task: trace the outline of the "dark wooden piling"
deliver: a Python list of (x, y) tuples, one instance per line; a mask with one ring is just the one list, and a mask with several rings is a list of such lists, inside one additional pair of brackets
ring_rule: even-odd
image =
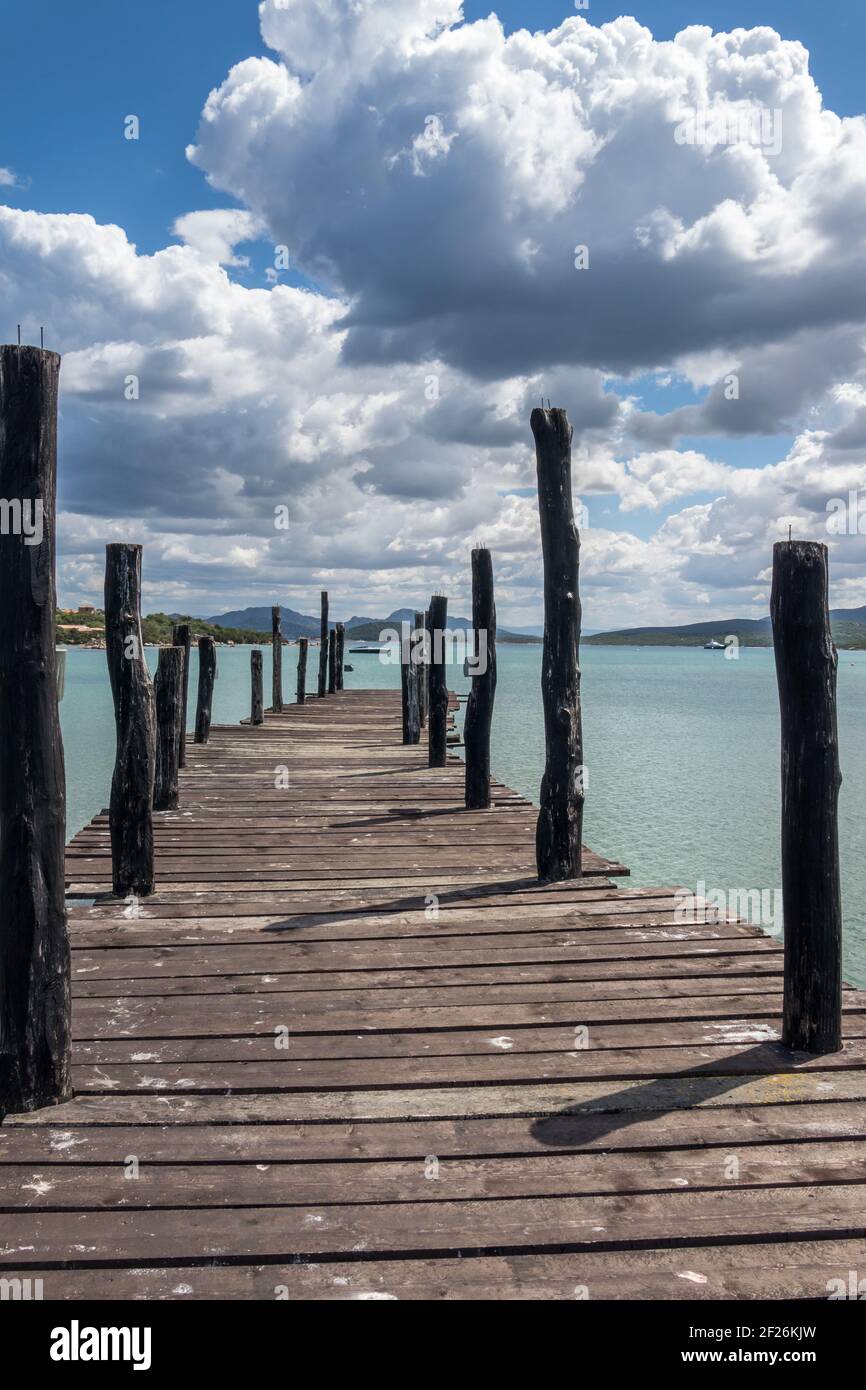
[(261, 650), (256, 649), (251, 652), (251, 706), (250, 723), (254, 725), (261, 725), (264, 721), (263, 678), (263, 655)]
[(272, 609), (272, 707), (275, 712), (282, 712), (283, 708), (282, 679), (282, 669), (283, 649), (281, 623), (281, 607), (274, 605)]
[(332, 694), (336, 692), (336, 630), (331, 628), (328, 638), (328, 693)]
[(186, 764), (186, 732), (188, 707), (189, 668), (190, 662), (191, 640), (191, 630), (189, 624), (184, 623), (173, 626), (173, 645), (182, 648), (184, 652), (184, 664), (183, 679), (179, 765), (182, 769)]
[(113, 890), (116, 896), (147, 895), (154, 889), (154, 857), (152, 809), (155, 768), (155, 716), (154, 693), (144, 654), (141, 630), (141, 545), (119, 543), (106, 546), (105, 607), (106, 653), (115, 711), (117, 750), (111, 789), (109, 816), (111, 837)]
[(318, 684), (317, 693), (319, 698), (325, 698), (327, 687), (327, 683), (329, 616), (329, 597), (327, 591), (321, 591), (320, 643), (319, 652)]
[(584, 796), (579, 654), (581, 611), (579, 596), (579, 537), (573, 514), (571, 467), (571, 429), (564, 409), (535, 409), (531, 413), (531, 428), (535, 439), (544, 577), (545, 622), (542, 675), (546, 754), (536, 833), (536, 857), (539, 880), (552, 882), (581, 876), (582, 830)]
[(828, 547), (818, 542), (791, 541), (774, 544), (771, 613), (781, 717), (782, 817), (781, 845), (784, 940), (783, 1045), (814, 1054), (834, 1053), (842, 1048), (842, 987), (841, 964), (842, 925), (837, 806), (841, 778), (838, 749), (836, 702), (837, 653), (831, 635), (828, 607)]
[(416, 664), (418, 673), (418, 687), (419, 721), (421, 729), (426, 728), (427, 720), (428, 698), (428, 670), (426, 653), (428, 618), (427, 611), (414, 613), (415, 635)]
[(401, 700), (402, 722), (402, 742), (407, 745), (420, 743), (420, 717), (418, 693), (419, 681), (419, 673), (417, 665), (412, 659), (412, 648), (411, 633), (407, 632), (408, 624), (404, 624), (401, 636)]
[(465, 804), (468, 809), (487, 809), (490, 805), (490, 738), (497, 677), (496, 662), (496, 621), (492, 559), (490, 551), (485, 548), (473, 549), (471, 557), (472, 573), (474, 664), (481, 669), (473, 677), (464, 723), (465, 767)]
[(176, 810), (178, 805), (180, 746), (182, 718), (185, 653), (181, 646), (160, 648), (154, 686), (156, 723), (156, 753), (153, 807), (155, 811)]
[(338, 692), (343, 690), (344, 686), (344, 665), (345, 643), (345, 627), (343, 623), (336, 623), (336, 689)]
[(64, 755), (58, 715), (55, 655), (55, 520), (59, 355), (34, 348), (0, 347), (0, 497), (20, 503), (27, 517), (29, 534), (21, 528), (0, 536), (0, 1115), (31, 1110), (70, 1098), (70, 972), (64, 880), (65, 803)]
[(297, 703), (303, 705), (306, 699), (306, 680), (308, 653), (309, 642), (307, 638), (300, 638), (299, 643), (299, 653), (297, 671), (297, 678), (296, 699)]
[(198, 641), (199, 661), (197, 701), (195, 731), (195, 744), (208, 744), (212, 715), (212, 705), (217, 666), (215, 641), (211, 637), (203, 636)]
[(429, 613), (431, 646), (428, 685), (429, 706), (428, 711), (428, 766), (433, 767), (444, 767), (446, 763), (448, 705), (448, 694), (445, 663), (445, 644), (447, 617), (447, 597), (435, 594), (431, 599)]

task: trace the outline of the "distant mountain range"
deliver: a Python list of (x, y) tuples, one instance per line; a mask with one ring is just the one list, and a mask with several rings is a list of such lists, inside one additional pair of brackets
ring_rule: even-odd
[[(402, 621), (414, 622), (414, 609), (399, 608), (383, 619), (354, 616), (347, 621), (345, 626), (353, 641), (377, 641), (382, 629), (398, 627)], [(230, 628), (237, 628), (270, 634), (272, 627), (271, 607), (249, 607), (241, 610), (234, 610), (205, 619), (208, 623)], [(292, 640), (300, 637), (317, 638), (320, 631), (320, 619), (283, 606), (281, 611), (283, 637)], [(530, 633), (512, 632), (506, 629), (497, 629), (497, 639), (502, 643), (531, 644), (541, 641), (539, 637)], [(465, 631), (472, 628), (471, 621), (463, 617), (448, 618), (447, 629)], [(332, 628), (336, 625), (332, 620), (328, 626)]]
[[(598, 633), (585, 639), (588, 644), (602, 645), (695, 646), (714, 638), (722, 643), (728, 635), (735, 635), (742, 646), (772, 646), (771, 620), (768, 616), (761, 619), (734, 618), (725, 620), (714, 620), (676, 626), (641, 627)], [(830, 610), (832, 635), (837, 647), (848, 649), (866, 649), (866, 605), (858, 608)]]

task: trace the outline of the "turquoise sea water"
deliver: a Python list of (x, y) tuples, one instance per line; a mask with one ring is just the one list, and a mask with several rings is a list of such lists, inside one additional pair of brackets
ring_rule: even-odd
[[(594, 848), (629, 865), (635, 886), (678, 884), (725, 891), (773, 890), (779, 887), (779, 721), (772, 650), (742, 648), (738, 661), (697, 648), (586, 647), (582, 651), (585, 760), (588, 778), (584, 839)], [(866, 653), (839, 653), (839, 724), (843, 785), (839, 804), (845, 922), (845, 974), (853, 984), (866, 983)], [(61, 708), (67, 767), (69, 836), (107, 804), (114, 753), (114, 725), (104, 652), (69, 651), (66, 691)], [(541, 646), (499, 646), (492, 765), (498, 778), (536, 802), (543, 764), (543, 724), (540, 697)], [(249, 713), (249, 648), (219, 648), (214, 722), (235, 722)], [(399, 668), (367, 655), (347, 656), (356, 669), (346, 675), (346, 688), (399, 688)], [(294, 691), (297, 647), (284, 652), (284, 690)], [(459, 693), (469, 691), (460, 666), (449, 667), (449, 685)], [(198, 661), (194, 651), (190, 674), (193, 715)], [(270, 649), (265, 647), (265, 691), (270, 685)], [(157, 651), (147, 650), (149, 666), (155, 667)], [(311, 649), (311, 670), (316, 671), (317, 652)]]

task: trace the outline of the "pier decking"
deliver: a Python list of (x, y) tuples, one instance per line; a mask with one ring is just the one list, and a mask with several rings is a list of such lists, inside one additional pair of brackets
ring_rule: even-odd
[(0, 1129), (0, 1276), (43, 1278), (45, 1298), (609, 1298), (828, 1297), (828, 1282), (866, 1269), (866, 993), (845, 990), (845, 1051), (816, 1059), (792, 1059), (776, 1043), (781, 1005), (781, 945), (747, 925), (716, 917), (687, 926), (674, 920), (674, 888), (630, 888), (624, 867), (588, 852), (585, 879), (543, 887), (534, 882), (534, 808), (499, 783), (490, 812), (464, 811), (462, 762), (429, 771), (425, 746), (401, 746), (399, 693), (348, 691), (267, 716), (263, 727), (214, 727), (208, 747), (188, 746), (179, 811), (155, 816), (157, 893), (139, 903), (111, 899), (107, 817), (99, 816), (68, 847), (73, 959), (74, 1102), (6, 1120)]

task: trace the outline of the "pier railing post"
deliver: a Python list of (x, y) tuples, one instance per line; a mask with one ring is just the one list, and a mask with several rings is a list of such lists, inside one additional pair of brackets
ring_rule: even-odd
[(216, 673), (216, 649), (214, 639), (208, 636), (202, 636), (198, 642), (199, 660), (195, 737), (195, 744), (208, 744), (212, 715), (212, 704)]
[(841, 775), (839, 764), (836, 705), (837, 652), (832, 640), (828, 608), (828, 547), (818, 542), (790, 541), (774, 544), (771, 613), (781, 718), (782, 814), (781, 844), (784, 940), (783, 1045), (818, 1055), (839, 1051), (842, 1046), (842, 987), (841, 964), (842, 922), (837, 809)]
[(55, 645), (55, 520), (59, 355), (35, 347), (0, 347), (0, 494), (10, 508), (18, 507), (18, 525), (0, 535), (0, 1115), (31, 1110), (70, 1098), (70, 964), (64, 882), (65, 801), (64, 757), (58, 714)]
[(429, 612), (431, 647), (429, 670), (429, 690), (428, 763), (429, 767), (442, 767), (446, 766), (447, 738), (448, 696), (445, 661), (445, 646), (447, 623), (447, 597), (435, 594), (431, 599)]
[(415, 612), (414, 618), (415, 624), (415, 639), (417, 660), (419, 719), (420, 729), (426, 728), (427, 720), (428, 698), (427, 634), (428, 622), (428, 613), (424, 612)]
[(141, 545), (119, 543), (106, 546), (105, 609), (106, 654), (115, 710), (117, 749), (111, 792), (109, 814), (114, 895), (121, 897), (150, 894), (154, 884), (154, 860), (152, 808), (155, 773), (155, 711), (153, 686), (144, 656), (141, 628)]
[(303, 705), (306, 699), (306, 679), (309, 642), (307, 638), (300, 638), (299, 643), (299, 653), (297, 671), (297, 677), (296, 700), (298, 704)]
[(344, 660), (345, 638), (345, 627), (343, 623), (336, 623), (336, 689), (339, 693), (344, 687)]
[(154, 686), (156, 721), (156, 756), (153, 807), (155, 811), (175, 810), (178, 805), (179, 770), (185, 654), (183, 647), (173, 646), (160, 648)]
[(571, 468), (571, 429), (564, 409), (535, 409), (531, 413), (531, 428), (535, 439), (539, 506), (544, 573), (545, 620), (542, 671), (546, 756), (536, 834), (536, 857), (539, 880), (552, 882), (581, 876), (582, 826), (584, 797), (579, 655), (581, 611), (579, 595), (579, 538), (573, 515)]
[(464, 723), (465, 767), (465, 806), (470, 809), (487, 809), (490, 804), (490, 738), (497, 677), (496, 664), (496, 622), (492, 558), (489, 549), (479, 548), (472, 551), (472, 573), (474, 661), (482, 669), (473, 677)]
[(275, 713), (279, 713), (283, 711), (282, 672), (283, 650), (281, 623), (281, 607), (275, 604), (272, 608), (272, 708)]
[(404, 745), (414, 745), (420, 742), (420, 720), (418, 694), (419, 670), (412, 658), (411, 634), (407, 634), (408, 624), (402, 624), (401, 641), (401, 700), (402, 722), (402, 741)]
[(332, 694), (336, 693), (336, 645), (337, 638), (335, 629), (331, 629), (328, 636), (328, 693)]
[(191, 644), (191, 633), (190, 624), (177, 624), (173, 629), (173, 645), (182, 648), (184, 652), (184, 662), (180, 738), (179, 765), (182, 769), (186, 764), (186, 731), (188, 708), (189, 671)]
[(264, 721), (263, 685), (263, 654), (260, 649), (256, 649), (251, 652), (251, 705), (250, 724), (255, 725), (261, 725)]
[(329, 597), (327, 591), (321, 591), (320, 639), (317, 695), (321, 699), (326, 697), (327, 683), (329, 616)]

